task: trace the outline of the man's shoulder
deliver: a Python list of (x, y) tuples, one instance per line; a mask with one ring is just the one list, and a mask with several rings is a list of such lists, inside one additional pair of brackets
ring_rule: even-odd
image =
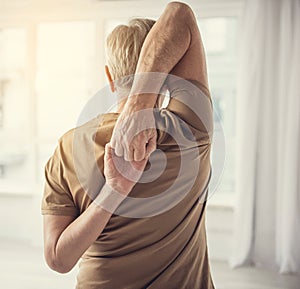
[(118, 114), (112, 113), (104, 113), (106, 114), (101, 114), (94, 118), (65, 132), (58, 140), (59, 146), (65, 150), (73, 149), (73, 145), (80, 145), (87, 144), (87, 142), (94, 140), (96, 135), (100, 131), (102, 127), (107, 126), (111, 126), (113, 127), (117, 118)]

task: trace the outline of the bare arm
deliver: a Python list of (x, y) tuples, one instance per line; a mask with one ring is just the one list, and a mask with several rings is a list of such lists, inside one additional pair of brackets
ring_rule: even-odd
[[(75, 265), (79, 259), (89, 247), (100, 235), (111, 217), (113, 212), (120, 204), (130, 192), (136, 183), (127, 179), (119, 173), (116, 169), (112, 160), (114, 156), (111, 148), (107, 145), (105, 155), (105, 162), (104, 171), (106, 178), (106, 184), (102, 189), (99, 195), (101, 199), (97, 197), (93, 203), (77, 218), (66, 216), (44, 215), (44, 252), (46, 261), (50, 268), (61, 273), (69, 272)], [(112, 188), (122, 194), (118, 199), (113, 198), (114, 203), (109, 205), (110, 209), (107, 210), (102, 207), (105, 203), (103, 203), (103, 194), (109, 199)], [(140, 162), (133, 162), (132, 165), (136, 170), (136, 181), (138, 180), (148, 160)], [(132, 167), (126, 162), (121, 160), (117, 163), (125, 165), (128, 171)]]
[[(182, 78), (197, 81), (208, 88), (207, 73), (205, 55), (201, 38), (196, 19), (192, 10), (188, 5), (178, 2), (170, 2), (167, 6), (164, 12), (150, 31), (145, 40), (139, 59), (136, 71), (136, 74), (148, 72), (159, 72), (167, 74), (172, 74)], [(134, 95), (136, 87), (140, 87), (144, 84), (139, 82), (139, 77), (137, 79), (131, 93), (133, 96), (128, 100), (135, 101), (137, 106), (149, 107), (153, 107), (156, 99), (145, 97), (141, 101), (142, 95)], [(158, 92), (161, 87), (163, 79), (158, 85)]]
[[(139, 59), (133, 84), (130, 97), (127, 101), (125, 107), (118, 120), (114, 130), (111, 143), (118, 155), (124, 155), (126, 159), (141, 160), (155, 149), (156, 145), (156, 129), (148, 129), (140, 132), (143, 123), (152, 123), (154, 126), (154, 119), (146, 115), (138, 120), (132, 121), (129, 116), (135, 117), (137, 111), (153, 108), (156, 102), (158, 94), (164, 82), (166, 77), (169, 73), (185, 79), (194, 80), (200, 83), (204, 87), (208, 89), (205, 56), (200, 34), (194, 14), (190, 7), (185, 4), (178, 2), (173, 2), (168, 4), (165, 10), (146, 37)], [(151, 87), (151, 93), (144, 94), (140, 92), (148, 91)], [(162, 74), (153, 74), (153, 72), (158, 72)]]
[(44, 248), (46, 261), (51, 269), (61, 273), (67, 273), (73, 268), (79, 259), (88, 248), (98, 237), (104, 229), (112, 214), (106, 211), (96, 204), (92, 203), (86, 211), (76, 219), (70, 216), (66, 216), (44, 215)]

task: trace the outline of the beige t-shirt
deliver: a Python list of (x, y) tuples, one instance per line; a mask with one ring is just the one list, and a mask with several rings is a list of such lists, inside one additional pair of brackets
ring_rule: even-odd
[[(155, 115), (158, 131), (157, 148), (146, 167), (140, 183), (136, 184), (129, 196), (133, 198), (120, 206), (96, 241), (89, 248), (81, 258), (77, 280), (77, 289), (112, 289), (171, 288), (209, 289), (214, 288), (211, 278), (207, 250), (205, 223), (205, 208), (211, 171), (210, 158), (212, 127), (212, 109), (210, 97), (203, 93), (190, 82), (178, 81), (172, 84), (170, 90), (171, 98), (167, 108), (159, 110)], [(104, 146), (110, 139), (118, 114), (110, 113), (101, 115), (81, 126), (68, 132), (60, 138), (57, 148), (45, 167), (46, 182), (42, 206), (42, 214), (79, 216), (89, 206), (104, 184), (103, 169)]]

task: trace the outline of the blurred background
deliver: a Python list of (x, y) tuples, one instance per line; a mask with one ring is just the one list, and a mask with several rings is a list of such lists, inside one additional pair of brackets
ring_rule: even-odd
[[(216, 114), (216, 130), (223, 128), (226, 142), (226, 161), (222, 177), (216, 191), (208, 202), (207, 217), (208, 244), (216, 288), (240, 289), (249, 288), (300, 288), (300, 248), (299, 139), (300, 89), (297, 79), (300, 73), (300, 59), (297, 52), (300, 47), (300, 3), (296, 0), (273, 1), (269, 0), (193, 0), (185, 2), (191, 5), (196, 15), (206, 51), (210, 86)], [(44, 262), (42, 254), (42, 217), (40, 213), (40, 205), (43, 189), (45, 163), (52, 154), (58, 139), (63, 133), (75, 126), (81, 110), (89, 99), (107, 84), (104, 74), (105, 57), (104, 42), (107, 35), (116, 25), (124, 23), (132, 17), (145, 17), (157, 19), (169, 1), (160, 1), (46, 0), (0, 0), (0, 253), (0, 276), (7, 288), (74, 288), (77, 267), (68, 275), (60, 275), (49, 270)], [(98, 113), (106, 112), (116, 100), (104, 98)]]

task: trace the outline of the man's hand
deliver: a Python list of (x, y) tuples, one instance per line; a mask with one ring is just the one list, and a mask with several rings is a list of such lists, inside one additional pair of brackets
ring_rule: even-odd
[[(120, 157), (124, 157), (125, 161), (133, 161), (138, 162), (148, 158), (152, 152), (156, 149), (157, 132), (155, 126), (155, 119), (153, 113), (153, 109), (150, 108), (146, 109), (141, 109), (139, 106), (126, 104), (116, 123), (111, 140), (111, 147), (115, 149), (115, 154)], [(130, 102), (130, 99), (126, 102)]]
[(128, 195), (134, 186), (140, 178), (143, 172), (149, 158), (146, 158), (141, 161), (125, 161), (123, 157), (118, 157), (110, 145), (110, 142), (105, 146), (104, 169), (104, 174), (106, 179), (106, 183), (112, 188), (122, 194)]

